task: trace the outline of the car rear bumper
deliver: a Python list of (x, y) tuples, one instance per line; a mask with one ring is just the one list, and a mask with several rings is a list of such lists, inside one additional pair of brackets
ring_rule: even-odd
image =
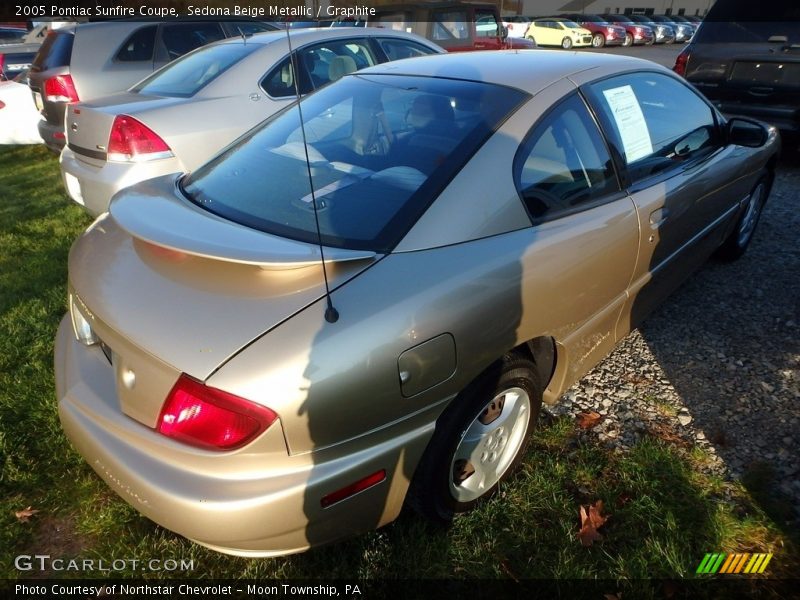
[[(351, 452), (324, 450), (291, 456), (287, 454), (280, 420), (247, 447), (234, 452), (208, 452), (176, 443), (123, 414), (118, 407), (115, 372), (99, 346), (84, 347), (73, 336), (69, 315), (64, 316), (55, 341), (55, 373), (60, 422), (69, 440), (100, 477), (126, 501), (153, 521), (200, 544), (225, 553), (246, 556), (268, 556), (292, 553), (384, 525), (398, 516), (408, 486), (407, 459), (418, 460), (433, 431), (433, 424), (414, 419), (414, 425), (398, 433), (396, 427), (387, 428), (378, 441), (347, 442)], [(322, 509), (321, 503), (323, 497), (383, 468), (387, 478), (376, 485)], [(257, 454), (253, 447), (278, 449), (271, 454)]]
[(64, 148), (66, 141), (63, 124), (59, 125), (56, 125), (44, 119), (38, 123), (38, 130), (41, 137), (47, 147), (53, 151), (59, 153)]
[(96, 216), (106, 211), (111, 199), (118, 191), (136, 183), (149, 179), (182, 171), (180, 163), (176, 157), (137, 163), (120, 163), (101, 161), (90, 163), (80, 160), (71, 148), (65, 147), (60, 158), (63, 184), (72, 200), (84, 207), (91, 215)]

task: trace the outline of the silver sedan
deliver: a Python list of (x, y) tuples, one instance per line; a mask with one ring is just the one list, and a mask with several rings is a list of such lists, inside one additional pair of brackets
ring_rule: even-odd
[(297, 52), (298, 77), (296, 82), (285, 32), (273, 32), (226, 40), (203, 47), (171, 63), (126, 92), (69, 106), (66, 115), (67, 145), (61, 156), (63, 180), (70, 197), (94, 216), (106, 211), (111, 198), (117, 191), (134, 183), (169, 173), (192, 171), (249, 129), (295, 100), (295, 83), (302, 96), (353, 71), (392, 60), (443, 52), (440, 47), (414, 34), (371, 28), (300, 29), (291, 34)]

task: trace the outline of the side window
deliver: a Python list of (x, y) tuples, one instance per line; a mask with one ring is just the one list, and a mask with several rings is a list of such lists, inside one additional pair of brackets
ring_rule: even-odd
[(433, 15), (434, 22), (432, 32), (432, 39), (441, 41), (469, 39), (470, 35), (467, 23), (467, 15), (465, 11), (449, 11), (445, 12), (438, 12)]
[[(336, 40), (301, 49), (298, 53), (297, 58), (300, 75), (298, 82), (301, 94), (306, 94), (332, 81), (338, 80), (345, 75), (377, 63), (365, 40)], [(287, 57), (264, 78), (262, 86), (271, 97), (286, 97), (295, 95), (294, 82), (294, 74), (291, 62)]]
[(476, 32), (476, 37), (497, 37), (498, 33), (498, 25), (494, 13), (490, 11), (482, 10), (475, 10)]
[(154, 25), (141, 28), (132, 33), (122, 45), (118, 51), (115, 60), (123, 62), (152, 61), (154, 52), (157, 27)]
[(225, 39), (220, 24), (208, 22), (198, 22), (196, 23), (184, 24), (164, 25), (162, 31), (163, 42), (168, 53), (169, 60), (173, 60), (194, 49), (212, 42)]
[(705, 156), (719, 145), (716, 123), (713, 111), (693, 90), (670, 77), (656, 73), (637, 73), (613, 78), (590, 85), (593, 103), (604, 122), (605, 127), (611, 131), (627, 165), (632, 182), (638, 181), (671, 168), (686, 161)]
[(576, 94), (558, 105), (541, 121), (537, 124), (517, 153), (514, 163), (514, 177), (516, 185), (531, 216), (534, 221), (549, 220), (589, 205), (606, 196), (619, 190), (611, 159), (607, 151), (600, 132), (583, 102)]
[(434, 54), (435, 51), (421, 44), (405, 40), (385, 38), (379, 38), (378, 42), (381, 48), (386, 55), (389, 61), (426, 55)]

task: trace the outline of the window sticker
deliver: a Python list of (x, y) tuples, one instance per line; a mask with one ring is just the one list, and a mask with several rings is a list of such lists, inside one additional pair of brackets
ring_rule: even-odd
[(620, 134), (627, 163), (632, 163), (653, 153), (653, 149), (648, 128), (639, 103), (630, 85), (626, 85), (621, 87), (604, 90), (603, 93), (608, 103)]

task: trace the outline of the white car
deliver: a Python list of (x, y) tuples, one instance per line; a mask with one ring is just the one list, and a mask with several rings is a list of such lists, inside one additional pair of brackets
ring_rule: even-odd
[(27, 84), (27, 70), (19, 75), (14, 80), (0, 82), (0, 144), (8, 145), (19, 144), (34, 144), (43, 143), (38, 131), (37, 124), (42, 118), (34, 103), (30, 90)]
[(519, 38), (524, 38), (531, 20), (529, 17), (521, 16), (511, 16), (502, 20), (503, 25), (507, 31), (508, 37)]
[(66, 114), (67, 145), (61, 155), (62, 174), (69, 195), (93, 216), (106, 211), (113, 195), (121, 189), (144, 180), (171, 173), (192, 171), (251, 128), (293, 102), (298, 88), (302, 96), (346, 74), (362, 68), (397, 59), (445, 52), (439, 46), (417, 35), (375, 28), (298, 29), (292, 33), (292, 45), (296, 53), (298, 77), (296, 82), (285, 32), (272, 32), (221, 41), (198, 49), (169, 64), (123, 93), (69, 105)]

